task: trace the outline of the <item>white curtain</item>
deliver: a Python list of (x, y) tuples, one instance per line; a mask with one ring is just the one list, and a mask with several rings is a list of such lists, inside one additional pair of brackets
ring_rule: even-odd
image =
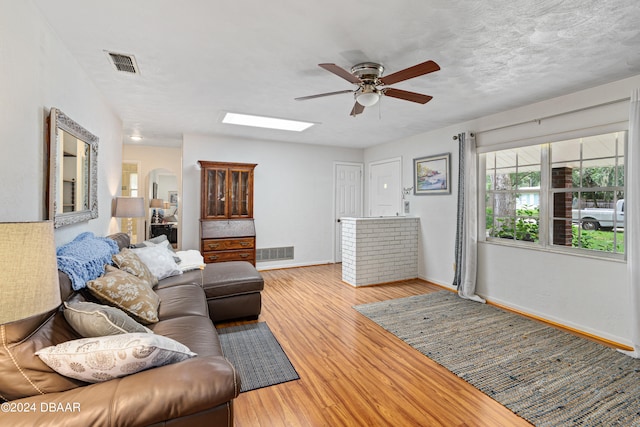
[(640, 89), (635, 89), (631, 94), (628, 142), (626, 163), (627, 173), (625, 200), (625, 216), (626, 220), (625, 237), (627, 244), (627, 265), (629, 289), (629, 296), (631, 303), (631, 336), (634, 350), (625, 353), (636, 358), (640, 358), (640, 180)]
[(472, 133), (462, 133), (456, 136), (459, 144), (458, 203), (456, 239), (455, 244), (455, 258), (456, 268), (453, 285), (457, 287), (458, 295), (463, 298), (484, 303), (484, 299), (475, 294), (477, 270), (477, 241), (478, 225), (477, 192), (478, 188), (477, 179), (477, 158), (475, 138)]

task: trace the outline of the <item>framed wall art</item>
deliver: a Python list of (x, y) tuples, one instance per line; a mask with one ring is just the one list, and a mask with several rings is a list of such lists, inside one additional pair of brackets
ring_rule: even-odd
[(168, 191), (168, 196), (170, 205), (175, 206), (177, 205), (178, 201), (178, 191)]
[(450, 164), (451, 153), (446, 153), (437, 155), (423, 157), (414, 159), (414, 195), (439, 195), (451, 193)]

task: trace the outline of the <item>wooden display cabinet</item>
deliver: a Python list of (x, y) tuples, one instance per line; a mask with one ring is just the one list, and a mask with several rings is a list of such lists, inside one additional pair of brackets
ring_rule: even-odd
[(201, 251), (206, 263), (240, 260), (246, 260), (255, 265), (255, 228), (253, 222), (253, 180), (255, 164), (201, 161), (201, 208), (200, 227)]
[(253, 174), (256, 164), (231, 163), (199, 161), (202, 169), (201, 180), (201, 220), (216, 219), (253, 218)]

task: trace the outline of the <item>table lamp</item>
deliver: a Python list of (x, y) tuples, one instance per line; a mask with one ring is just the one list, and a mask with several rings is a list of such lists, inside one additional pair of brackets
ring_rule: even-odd
[(130, 240), (132, 237), (132, 218), (144, 217), (145, 215), (144, 198), (140, 197), (117, 197), (116, 200), (115, 215), (113, 216), (120, 218), (128, 218), (128, 233)]
[(151, 199), (150, 204), (150, 208), (155, 208), (154, 217), (153, 215), (152, 223), (160, 223), (160, 221), (158, 209), (164, 208), (164, 204), (162, 199)]
[(16, 223), (10, 222), (0, 223), (0, 284), (0, 325), (23, 319), (53, 310), (61, 304), (55, 243), (53, 222), (49, 221), (42, 222), (26, 222)]

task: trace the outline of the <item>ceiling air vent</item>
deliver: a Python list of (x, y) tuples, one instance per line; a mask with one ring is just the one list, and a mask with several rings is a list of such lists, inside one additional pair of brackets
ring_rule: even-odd
[(134, 74), (139, 74), (138, 67), (134, 55), (121, 54), (112, 52), (106, 52), (115, 68), (119, 71)]

